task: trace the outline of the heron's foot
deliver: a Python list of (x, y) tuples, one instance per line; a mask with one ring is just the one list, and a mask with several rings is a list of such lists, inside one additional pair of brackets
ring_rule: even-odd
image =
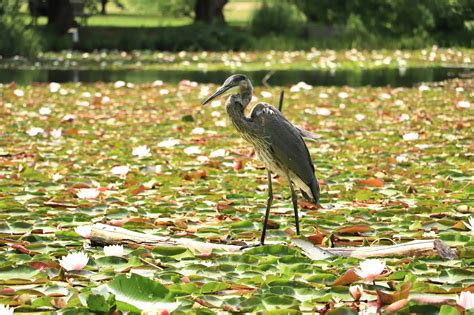
[(240, 247), (240, 250), (244, 250), (246, 249), (253, 248), (261, 246), (264, 246), (264, 244), (260, 242), (259, 243), (249, 244), (244, 245)]

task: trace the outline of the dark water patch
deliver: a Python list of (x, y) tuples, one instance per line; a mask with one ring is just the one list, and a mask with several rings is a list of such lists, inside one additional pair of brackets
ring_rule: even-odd
[[(267, 83), (273, 86), (283, 86), (292, 85), (302, 81), (312, 85), (321, 86), (388, 86), (397, 87), (404, 86), (408, 87), (423, 82), (435, 82), (458, 77), (473, 76), (474, 68), (456, 68), (434, 67), (432, 68), (383, 69), (373, 69), (357, 71), (353, 70), (324, 71), (320, 70), (286, 70), (276, 71), (270, 75), (268, 71), (252, 71), (242, 72), (248, 75), (255, 85), (262, 85), (264, 78), (268, 78)], [(159, 80), (170, 83), (176, 83), (182, 80), (189, 80), (201, 83), (221, 83), (233, 72), (225, 71), (210, 71), (206, 72), (198, 71), (128, 70), (59, 70), (37, 69), (32, 70), (16, 69), (0, 69), (0, 83), (16, 82), (18, 84), (31, 84), (37, 82), (114, 82), (120, 80), (133, 83), (144, 83)]]

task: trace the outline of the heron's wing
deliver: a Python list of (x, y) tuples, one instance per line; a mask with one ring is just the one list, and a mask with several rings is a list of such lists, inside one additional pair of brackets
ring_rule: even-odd
[(317, 134), (311, 132), (303, 128), (296, 125), (293, 125), (298, 131), (303, 138), (310, 141), (315, 141), (321, 138), (321, 136)]
[(281, 165), (290, 170), (312, 189), (316, 189), (317, 182), (314, 173), (314, 167), (309, 152), (301, 134), (301, 130), (296, 127), (283, 116), (277, 109), (270, 105), (265, 103), (260, 103), (255, 106), (250, 118), (255, 126), (255, 131), (259, 132), (259, 136), (264, 137), (269, 145), (274, 157)]

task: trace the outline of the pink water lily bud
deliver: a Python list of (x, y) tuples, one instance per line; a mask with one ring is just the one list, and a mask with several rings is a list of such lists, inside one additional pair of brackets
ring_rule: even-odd
[(354, 300), (359, 301), (362, 296), (364, 292), (362, 285), (353, 285), (355, 286), (350, 286), (349, 290), (351, 295), (354, 299)]
[(370, 259), (364, 261), (359, 264), (359, 269), (355, 269), (355, 273), (360, 277), (365, 280), (369, 282), (374, 280), (383, 273), (384, 270), (386, 265), (385, 261), (380, 260), (376, 259)]
[(457, 304), (462, 307), (466, 310), (474, 309), (474, 294), (473, 294), (469, 291), (463, 291), (457, 296), (456, 301)]
[(87, 255), (83, 252), (74, 252), (76, 253), (71, 253), (66, 256), (62, 257), (60, 260), (60, 265), (67, 271), (78, 270), (82, 270), (87, 264), (89, 259)]

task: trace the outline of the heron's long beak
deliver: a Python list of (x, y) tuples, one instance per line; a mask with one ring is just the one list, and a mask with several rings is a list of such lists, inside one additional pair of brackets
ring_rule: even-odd
[(217, 97), (223, 94), (228, 91), (231, 87), (227, 86), (221, 86), (216, 92), (207, 98), (203, 101), (202, 101), (201, 105), (204, 105), (208, 103)]

